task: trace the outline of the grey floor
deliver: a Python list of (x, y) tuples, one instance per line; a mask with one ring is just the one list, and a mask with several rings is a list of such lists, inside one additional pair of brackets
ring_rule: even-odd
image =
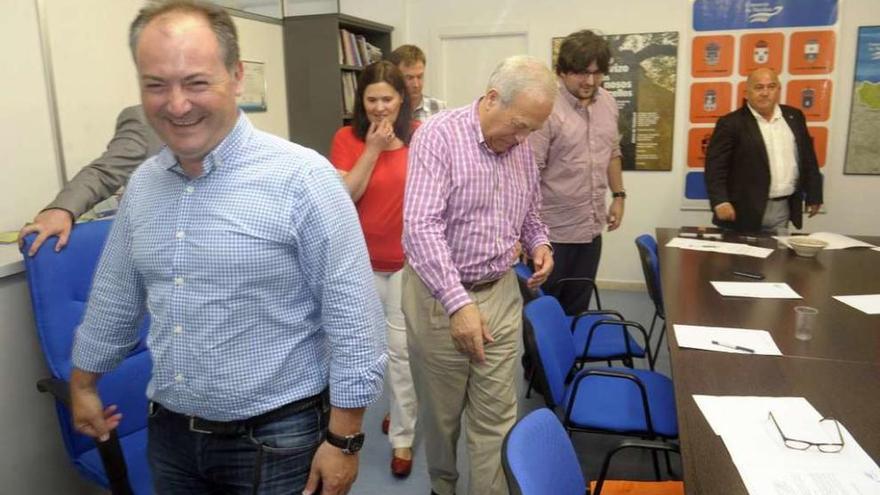
[[(427, 495), (430, 491), (423, 446), (417, 436), (414, 463), (412, 473), (407, 479), (395, 479), (390, 472), (391, 447), (386, 436), (381, 433), (380, 424), (387, 409), (387, 396), (368, 409), (365, 418), (364, 428), (368, 435), (361, 456), (360, 472), (351, 493), (361, 495), (401, 495), (406, 494)], [(642, 323), (646, 328), (650, 325), (654, 309), (647, 293), (603, 290), (601, 294), (603, 308), (619, 310), (627, 319)], [(593, 479), (597, 477), (605, 452), (620, 441), (622, 437), (593, 434), (575, 434), (573, 439), (586, 479)], [(611, 474), (618, 478), (633, 479), (652, 479), (653, 471), (650, 454), (635, 451), (624, 453), (615, 459)], [(519, 411), (520, 417), (537, 408), (544, 407), (543, 397), (533, 392), (530, 398), (525, 398), (526, 386), (519, 372)], [(458, 492), (465, 495), (467, 484), (467, 456), (463, 437), (459, 443), (459, 469), (461, 476), (458, 486)], [(656, 370), (669, 376), (669, 361), (664, 339), (664, 345), (656, 364)], [(673, 467), (676, 472), (680, 472), (678, 460), (673, 457)], [(647, 368), (647, 363), (637, 362), (637, 368)]]

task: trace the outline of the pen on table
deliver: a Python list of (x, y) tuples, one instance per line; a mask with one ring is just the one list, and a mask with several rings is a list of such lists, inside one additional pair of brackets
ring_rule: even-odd
[(730, 349), (737, 350), (749, 353), (754, 353), (756, 350), (749, 348), (720, 342), (716, 340), (712, 340), (711, 343), (716, 345)]

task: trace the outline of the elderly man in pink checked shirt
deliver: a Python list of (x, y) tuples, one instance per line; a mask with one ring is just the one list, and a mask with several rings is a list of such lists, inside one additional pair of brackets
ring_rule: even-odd
[(499, 458), (503, 437), (516, 421), (517, 406), (515, 372), (521, 332), (521, 301), (515, 276), (511, 270), (517, 240), (535, 261), (535, 275), (528, 283), (533, 288), (543, 283), (552, 270), (553, 261), (546, 228), (539, 218), (540, 196), (539, 173), (526, 137), (541, 127), (551, 111), (557, 92), (554, 76), (545, 65), (533, 57), (517, 56), (503, 60), (490, 77), (486, 93), (470, 105), (435, 115), (418, 129), (410, 146), (404, 206), (404, 248), (407, 260), (403, 275), (403, 310), (406, 318), (411, 367), (419, 406), (419, 424), (423, 425), (432, 494), (453, 495), (457, 483), (456, 452), (462, 412), (465, 416), (470, 463), (469, 495), (500, 495), (508, 493)]

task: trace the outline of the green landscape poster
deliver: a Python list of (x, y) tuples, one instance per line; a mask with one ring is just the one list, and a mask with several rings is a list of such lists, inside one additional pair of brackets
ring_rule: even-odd
[(845, 174), (861, 174), (880, 175), (880, 142), (877, 138), (877, 132), (880, 127), (880, 26), (859, 27), (856, 67), (849, 124), (846, 157), (844, 170)]

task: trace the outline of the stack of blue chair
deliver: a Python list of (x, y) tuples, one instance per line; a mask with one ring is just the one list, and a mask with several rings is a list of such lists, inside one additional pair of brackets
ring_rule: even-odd
[[(672, 380), (654, 371), (621, 367), (579, 368), (572, 333), (558, 330), (566, 318), (558, 300), (544, 295), (528, 303), (524, 309), (525, 320), (532, 330), (537, 359), (535, 370), (545, 388), (544, 398), (547, 406), (561, 412), (563, 426), (570, 431), (597, 432), (639, 437), (645, 439), (674, 439), (679, 437)], [(655, 469), (659, 478), (659, 466), (655, 456)]]
[(537, 348), (538, 370), (544, 377), (549, 393), (544, 395), (549, 407), (559, 407), (563, 412), (563, 423), (567, 428), (575, 430), (609, 432), (653, 438), (676, 438), (678, 434), (672, 382), (668, 377), (654, 371), (620, 367), (578, 369), (576, 349), (571, 333), (559, 331), (560, 322), (564, 320), (564, 312), (556, 299), (544, 295), (527, 304), (524, 310), (525, 316), (533, 331)]
[[(147, 461), (147, 399), (145, 393), (151, 370), (151, 359), (145, 344), (148, 320), (141, 325), (141, 337), (117, 369), (102, 376), (98, 386), (99, 393), (105, 405), (116, 404), (124, 419), (108, 441), (99, 443), (75, 431), (70, 412), (69, 379), (72, 367), (71, 351), (75, 329), (82, 320), (92, 280), (112, 221), (96, 221), (75, 226), (70, 236), (68, 246), (57, 254), (54, 250), (56, 238), (49, 239), (34, 257), (25, 256), (27, 277), (39, 339), (51, 376), (37, 383), (39, 391), (51, 393), (56, 400), (56, 409), (66, 450), (75, 467), (84, 477), (117, 494), (152, 494), (152, 483)], [(27, 252), (35, 237), (31, 235), (25, 239), (23, 251)]]

